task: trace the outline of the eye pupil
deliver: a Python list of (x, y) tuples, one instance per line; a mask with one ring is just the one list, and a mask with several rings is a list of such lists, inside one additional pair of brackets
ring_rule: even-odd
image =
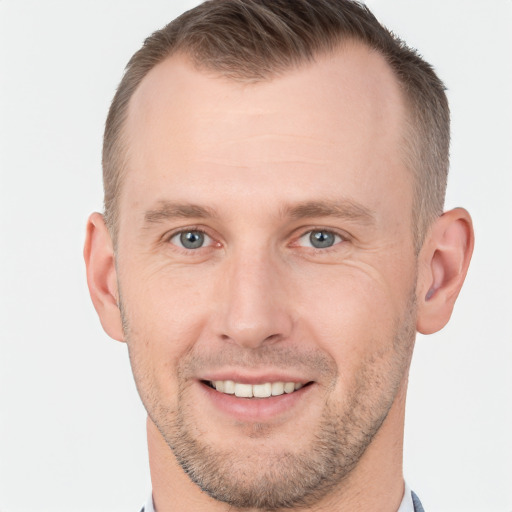
[(316, 248), (324, 248), (333, 246), (335, 242), (335, 238), (334, 234), (329, 232), (323, 231), (313, 231), (310, 235), (310, 241), (312, 246)]
[(193, 249), (200, 248), (204, 243), (204, 234), (198, 231), (190, 231), (181, 233), (180, 237), (180, 241), (183, 247), (189, 249)]

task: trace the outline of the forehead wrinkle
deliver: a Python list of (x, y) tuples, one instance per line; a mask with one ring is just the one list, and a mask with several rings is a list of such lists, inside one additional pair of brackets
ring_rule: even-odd
[[(198, 148), (193, 148), (194, 152), (193, 159), (198, 162), (205, 161), (218, 161), (223, 162), (238, 157), (241, 163), (247, 160), (249, 154), (251, 163), (264, 163), (268, 162), (285, 163), (310, 163), (316, 165), (325, 165), (333, 162), (325, 156), (328, 151), (336, 147), (335, 143), (319, 136), (297, 133), (274, 133), (256, 134), (238, 133), (229, 133), (229, 137), (222, 140), (201, 140)], [(246, 130), (242, 125), (239, 131)]]
[(184, 203), (169, 201), (159, 201), (154, 209), (147, 210), (144, 214), (144, 220), (146, 224), (158, 223), (167, 220), (179, 218), (202, 218), (216, 218), (217, 214), (215, 210), (209, 207), (202, 206), (191, 203)]
[(308, 159), (304, 158), (298, 159), (294, 159), (280, 158), (276, 157), (272, 159), (266, 158), (252, 158), (250, 164), (248, 164), (240, 158), (240, 160), (230, 161), (227, 157), (223, 158), (215, 158), (198, 158), (192, 163), (199, 164), (203, 164), (211, 166), (218, 165), (227, 168), (233, 168), (238, 169), (241, 171), (253, 171), (257, 172), (259, 166), (263, 165), (276, 164), (302, 166), (307, 165), (324, 167), (327, 165), (331, 164), (331, 161), (319, 159)]

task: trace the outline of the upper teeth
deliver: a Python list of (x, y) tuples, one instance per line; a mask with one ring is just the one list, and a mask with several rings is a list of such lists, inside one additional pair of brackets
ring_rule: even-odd
[(247, 384), (239, 383), (229, 380), (223, 381), (212, 381), (211, 384), (217, 391), (229, 394), (233, 394), (238, 397), (251, 398), (251, 397), (262, 398), (281, 395), (285, 393), (290, 393), (303, 387), (304, 384), (292, 382), (277, 382), (258, 384)]

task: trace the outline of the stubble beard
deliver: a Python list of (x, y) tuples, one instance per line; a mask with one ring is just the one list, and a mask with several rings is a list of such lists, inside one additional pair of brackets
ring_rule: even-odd
[[(192, 434), (198, 431), (190, 424), (186, 413), (179, 407), (170, 428), (159, 429), (181, 467), (201, 490), (216, 500), (224, 502), (237, 509), (253, 509), (271, 511), (306, 508), (318, 502), (343, 481), (350, 473), (361, 457), (385, 418), (385, 414), (376, 418), (371, 425), (358, 425), (358, 419), (349, 414), (337, 416), (327, 405), (316, 431), (306, 447), (299, 453), (288, 451), (272, 452), (270, 448), (256, 454), (254, 450), (232, 449), (220, 450), (202, 441), (200, 436)], [(260, 428), (265, 433), (265, 426), (253, 425), (254, 437), (258, 436)], [(310, 434), (297, 431), (297, 437)]]
[[(347, 395), (341, 407), (331, 399), (327, 400), (315, 434), (305, 432), (312, 437), (306, 447), (299, 452), (288, 451), (257, 453), (236, 448), (222, 450), (202, 441), (195, 416), (189, 412), (186, 388), (181, 380), (175, 409), (170, 408), (151, 392), (152, 387), (130, 351), (130, 358), (139, 393), (151, 419), (158, 429), (183, 470), (201, 490), (216, 500), (224, 502), (237, 509), (255, 509), (269, 512), (292, 508), (301, 509), (319, 502), (335, 488), (339, 491), (369, 446), (388, 414), (408, 371), (414, 343), (415, 331), (414, 325), (415, 303), (413, 299), (406, 316), (397, 327), (393, 342), (392, 367), (384, 377), (375, 371), (375, 363), (383, 354), (373, 354), (361, 364), (351, 390)], [(293, 354), (282, 351), (277, 358), (289, 362)], [(253, 425), (254, 432), (265, 432), (265, 425)], [(130, 348), (128, 323), (124, 317), (123, 323)], [(336, 368), (328, 361), (332, 377), (336, 380)], [(327, 364), (325, 360), (318, 364)]]

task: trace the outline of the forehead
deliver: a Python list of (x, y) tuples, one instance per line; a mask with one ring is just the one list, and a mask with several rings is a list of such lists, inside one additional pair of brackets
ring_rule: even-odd
[(348, 44), (337, 52), (319, 57), (316, 61), (262, 82), (254, 83), (237, 82), (197, 70), (184, 55), (174, 55), (149, 72), (131, 99), (125, 130), (128, 152), (128, 163), (120, 203), (133, 201), (141, 189), (152, 190), (153, 197), (138, 198), (142, 201), (167, 199), (166, 194), (185, 195), (193, 188), (196, 197), (208, 201), (212, 194), (212, 184), (228, 183), (232, 192), (242, 196), (250, 190), (280, 200), (278, 190), (291, 202), (317, 183), (333, 194), (374, 196), (366, 199), (382, 201), (382, 192), (398, 181), (409, 181), (410, 177), (401, 161), (406, 111), (400, 88), (391, 70), (382, 56), (361, 45)]

